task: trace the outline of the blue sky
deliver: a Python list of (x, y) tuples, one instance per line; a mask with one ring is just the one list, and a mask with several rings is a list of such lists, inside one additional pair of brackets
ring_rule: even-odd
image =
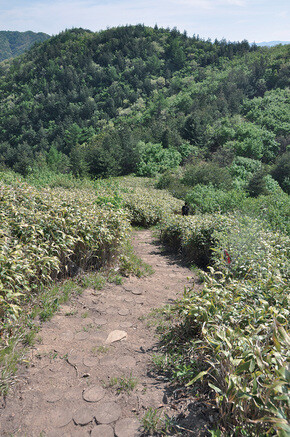
[(190, 36), (196, 34), (203, 38), (220, 39), (224, 38), (233, 41), (246, 39), (251, 42), (256, 42), (277, 40), (290, 41), (290, 0), (284, 0), (154, 0), (13, 0), (0, 0), (0, 30), (10, 30), (44, 32), (54, 35), (67, 28), (82, 27), (95, 31), (119, 25), (143, 23), (152, 27), (156, 24), (160, 27), (176, 27), (181, 31), (186, 30)]

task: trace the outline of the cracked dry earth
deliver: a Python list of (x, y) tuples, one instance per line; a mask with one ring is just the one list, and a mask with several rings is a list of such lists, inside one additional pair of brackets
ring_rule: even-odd
[[(155, 272), (152, 276), (139, 279), (134, 277), (126, 278), (122, 285), (108, 284), (100, 291), (88, 289), (63, 306), (51, 320), (43, 324), (40, 332), (41, 342), (31, 349), (28, 366), (20, 369), (17, 383), (7, 396), (6, 403), (0, 411), (0, 436), (55, 437), (134, 437), (141, 436), (140, 421), (149, 408), (163, 408), (170, 417), (177, 414), (182, 410), (178, 403), (171, 398), (165, 381), (151, 375), (149, 370), (152, 354), (157, 351), (157, 339), (152, 328), (148, 327), (147, 316), (151, 310), (174, 301), (193, 281), (192, 272), (179, 264), (163, 253), (161, 246), (154, 242), (150, 230), (136, 232), (134, 240), (135, 253), (153, 267)], [(206, 421), (204, 412), (187, 402), (183, 415), (187, 430), (190, 424), (191, 432), (183, 431), (181, 435), (204, 435)], [(118, 393), (108, 383), (111, 378), (136, 378), (137, 384), (133, 391)]]

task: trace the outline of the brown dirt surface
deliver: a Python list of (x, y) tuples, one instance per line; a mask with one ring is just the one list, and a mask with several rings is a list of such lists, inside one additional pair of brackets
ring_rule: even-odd
[[(182, 295), (184, 288), (193, 284), (193, 273), (170, 256), (155, 242), (150, 229), (136, 232), (134, 240), (135, 253), (144, 261), (152, 266), (156, 273), (139, 279), (134, 277), (125, 278), (122, 285), (108, 284), (100, 291), (92, 289), (86, 289), (81, 296), (76, 296), (56, 313), (49, 322), (43, 323), (40, 333), (41, 343), (34, 346), (30, 351), (29, 364), (19, 369), (18, 382), (10, 391), (0, 412), (0, 435), (19, 437), (50, 437), (105, 436), (130, 437), (141, 436), (142, 432), (138, 425), (148, 408), (164, 410), (169, 416), (181, 417), (180, 426), (181, 432), (169, 435), (198, 436), (207, 435), (206, 428), (211, 425), (212, 419), (205, 406), (195, 403), (193, 399), (182, 399), (170, 390), (169, 383), (150, 372), (151, 355), (156, 353), (158, 340), (155, 335), (154, 329), (149, 327), (147, 317), (151, 310), (173, 302)], [(134, 379), (136, 386), (131, 390), (118, 392), (112, 382), (112, 378)]]

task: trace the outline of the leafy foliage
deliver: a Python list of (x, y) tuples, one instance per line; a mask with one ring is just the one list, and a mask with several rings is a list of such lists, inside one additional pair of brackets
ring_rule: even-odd
[(203, 273), (204, 286), (186, 290), (183, 298), (167, 311), (166, 318), (169, 322), (159, 330), (163, 345), (163, 362), (160, 358), (158, 366), (178, 384), (200, 387), (202, 379), (207, 392), (212, 389), (220, 412), (222, 428), (232, 435), (273, 435), (286, 436), (289, 432), (289, 344), (289, 297), (287, 291), (287, 280), (289, 269), (289, 239), (281, 234), (268, 231), (266, 222), (235, 213), (230, 215), (197, 215), (193, 217), (169, 218), (161, 225), (161, 240), (175, 250), (179, 248), (188, 259), (203, 267), (200, 259), (212, 264), (208, 273)]
[(125, 212), (120, 209), (115, 211), (99, 206), (94, 195), (88, 191), (69, 191), (59, 188), (38, 190), (22, 182), (18, 182), (11, 185), (1, 184), (1, 224), (0, 255), (1, 271), (0, 276), (1, 298), (1, 316), (8, 313), (12, 317), (17, 316), (20, 310), (19, 303), (23, 297), (38, 289), (41, 285), (49, 283), (53, 279), (76, 274), (82, 269), (87, 269), (93, 266), (98, 267), (109, 263), (118, 253), (128, 231), (128, 223)]
[[(288, 47), (259, 48), (246, 42), (232, 43), (217, 40), (213, 43), (179, 33), (176, 29), (158, 29), (138, 25), (115, 28), (96, 33), (81, 29), (65, 31), (30, 50), (21, 57), (0, 66), (0, 166), (13, 168), (26, 176), (37, 168), (56, 168), (60, 157), (67, 156), (62, 172), (70, 171), (82, 177), (88, 174), (103, 177), (137, 173), (141, 175), (161, 172), (178, 164), (181, 158), (184, 163), (190, 155), (200, 153), (208, 160), (214, 152), (221, 156), (229, 151), (234, 155), (260, 160), (271, 164), (279, 154), (284, 153), (289, 142), (289, 78)], [(137, 148), (141, 140), (147, 147)], [(56, 155), (55, 150), (63, 155)]]
[(139, 154), (139, 162), (137, 166), (137, 174), (140, 176), (156, 176), (156, 174), (161, 173), (168, 169), (177, 167), (181, 162), (181, 156), (179, 152), (175, 149), (164, 149), (161, 144), (146, 144), (142, 142), (138, 142), (137, 146)]
[(12, 58), (18, 56), (24, 52), (29, 49), (36, 43), (41, 43), (51, 37), (44, 33), (35, 33), (31, 31), (24, 32), (10, 31), (0, 31), (0, 62), (6, 59)]

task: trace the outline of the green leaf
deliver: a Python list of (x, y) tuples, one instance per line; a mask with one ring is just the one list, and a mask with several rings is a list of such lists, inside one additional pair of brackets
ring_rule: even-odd
[(204, 376), (208, 374), (208, 371), (203, 371), (201, 372), (194, 378), (189, 382), (185, 385), (188, 386), (190, 386), (196, 382), (197, 381), (201, 379), (203, 379)]
[(217, 393), (222, 393), (222, 390), (217, 387), (211, 383), (208, 383), (209, 387), (210, 387)]

